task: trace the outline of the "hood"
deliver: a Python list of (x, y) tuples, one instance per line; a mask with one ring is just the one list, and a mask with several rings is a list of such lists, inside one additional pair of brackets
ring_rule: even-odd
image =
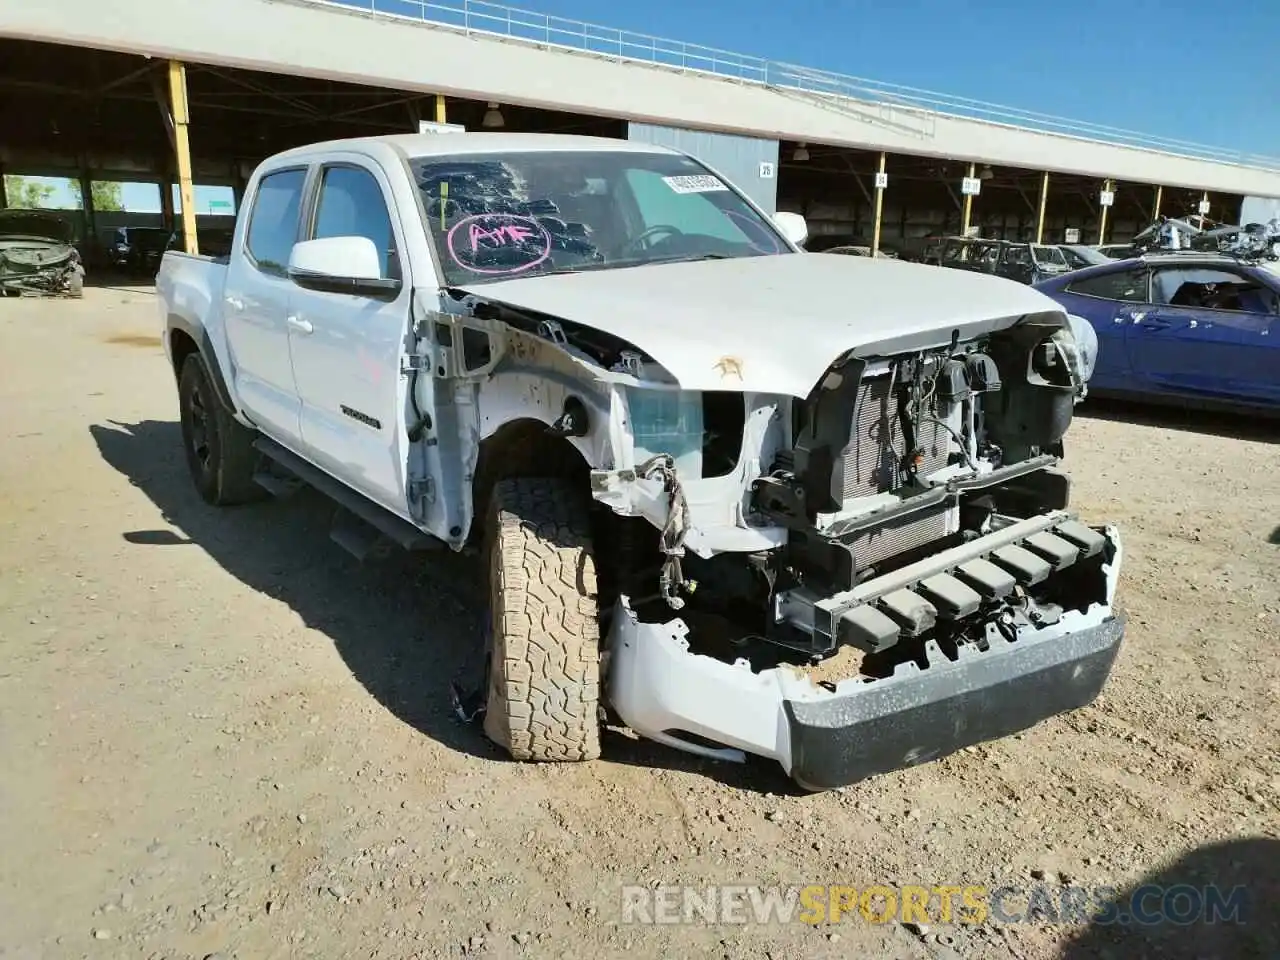
[(53, 212), (23, 209), (0, 210), (0, 237), (7, 239), (38, 239), (50, 242), (70, 244), (74, 238), (71, 225), (65, 216)]
[(688, 390), (738, 390), (806, 397), (828, 367), (848, 351), (867, 357), (947, 345), (956, 331), (962, 341), (1010, 326), (1029, 314), (1065, 315), (1058, 303), (1025, 285), (993, 276), (891, 260), (800, 253), (721, 260), (663, 264), (532, 277), (470, 285), (460, 289), (483, 300), (542, 313), (617, 336), (646, 352)]
[(0, 235), (0, 273), (24, 273), (59, 268), (79, 257), (74, 247), (48, 238), (28, 237), (10, 237)]

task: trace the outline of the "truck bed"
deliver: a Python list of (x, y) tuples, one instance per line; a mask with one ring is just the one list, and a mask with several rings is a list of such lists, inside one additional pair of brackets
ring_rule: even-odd
[(156, 290), (163, 317), (175, 316), (206, 328), (221, 312), (223, 292), (229, 258), (194, 255), (178, 251), (168, 251), (163, 255), (156, 279)]

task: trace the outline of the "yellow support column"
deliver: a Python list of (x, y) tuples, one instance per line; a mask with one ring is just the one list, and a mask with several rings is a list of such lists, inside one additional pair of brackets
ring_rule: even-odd
[[(1109, 206), (1099, 204), (1101, 208), (1100, 217), (1099, 237), (1098, 244), (1100, 245), (1104, 244), (1108, 217)], [(1108, 193), (1112, 192), (1112, 183), (1109, 179), (1104, 182), (1103, 191)]]
[[(961, 235), (967, 237), (971, 220), (973, 195), (966, 193), (963, 200), (962, 228)], [(971, 182), (976, 176), (976, 163), (969, 164), (968, 178)]]
[(435, 122), (441, 124), (446, 123), (446, 101), (443, 95), (437, 94), (435, 98)]
[(876, 191), (872, 251), (872, 258), (877, 257), (879, 253), (881, 233), (885, 176), (886, 172), (886, 152), (880, 152)]
[(1043, 241), (1049, 183), (1049, 173), (1044, 171), (1042, 181), (1042, 188), (1040, 194), (1036, 235), (1036, 243), (1040, 245)]
[(1162, 185), (1157, 185), (1156, 189), (1155, 202), (1153, 214), (1153, 220), (1158, 220), (1160, 216), (1160, 212), (1162, 203), (1162, 197), (1163, 189)]
[(171, 107), (174, 131), (174, 142), (179, 179), (185, 252), (194, 255), (198, 253), (194, 191), (188, 129), (189, 113), (185, 67), (182, 62), (174, 60), (169, 62), (169, 76)]

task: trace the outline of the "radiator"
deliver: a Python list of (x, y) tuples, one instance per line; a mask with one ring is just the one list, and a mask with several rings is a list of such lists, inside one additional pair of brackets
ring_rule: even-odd
[[(890, 396), (890, 376), (883, 375), (861, 381), (848, 444), (842, 456), (842, 483), (838, 478), (845, 507), (849, 508), (853, 500), (894, 490), (895, 465), (907, 451), (895, 398)], [(881, 527), (860, 535), (853, 545), (859, 566), (873, 564), (944, 536), (947, 530), (945, 509), (911, 516), (895, 525)], [(949, 434), (937, 423), (925, 423), (917, 428), (917, 441), (924, 455), (917, 470), (923, 477), (947, 465)]]
[[(895, 399), (889, 393), (890, 377), (886, 375), (865, 380), (861, 383), (848, 445), (843, 452), (843, 501), (847, 501), (894, 490), (895, 463), (906, 453), (906, 445)], [(946, 466), (949, 453), (947, 432), (936, 423), (925, 423), (917, 429), (917, 441), (922, 448), (923, 458), (917, 471), (923, 476)]]
[(892, 521), (859, 533), (846, 543), (852, 551), (858, 569), (876, 564), (944, 537), (948, 533), (947, 514), (953, 508), (947, 505), (941, 505), (908, 516), (896, 521)]

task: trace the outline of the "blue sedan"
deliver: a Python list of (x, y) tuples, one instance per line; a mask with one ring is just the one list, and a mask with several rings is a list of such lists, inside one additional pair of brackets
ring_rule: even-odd
[(1191, 400), (1212, 406), (1223, 405), (1280, 411), (1280, 266), (1269, 262), (1251, 262), (1219, 254), (1179, 251), (1156, 253), (1082, 269), (1036, 284), (1037, 288), (1092, 325), (1098, 335), (1098, 355), (1089, 388), (1091, 394), (1137, 397), (1157, 401)]

